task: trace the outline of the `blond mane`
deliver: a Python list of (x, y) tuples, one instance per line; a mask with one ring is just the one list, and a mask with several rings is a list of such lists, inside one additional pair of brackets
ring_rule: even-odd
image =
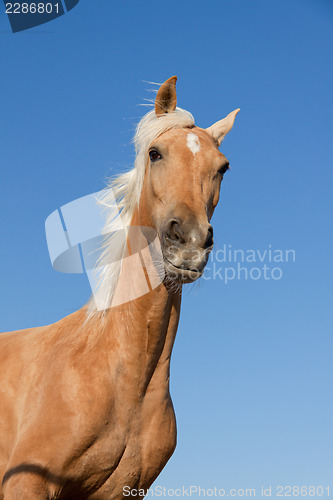
[[(134, 137), (134, 141), (136, 156), (134, 167), (130, 170), (110, 180), (98, 201), (105, 207), (106, 215), (106, 222), (103, 232), (105, 236), (101, 255), (94, 271), (94, 283), (93, 296), (89, 302), (88, 309), (90, 314), (110, 308), (121, 268), (122, 259), (126, 246), (126, 228), (130, 226), (135, 210), (139, 203), (148, 159), (148, 149), (151, 142), (168, 130), (175, 128), (194, 127), (194, 118), (190, 112), (177, 107), (174, 111), (158, 117), (153, 110), (144, 115), (137, 127)], [(120, 226), (124, 226), (124, 231), (119, 231)]]

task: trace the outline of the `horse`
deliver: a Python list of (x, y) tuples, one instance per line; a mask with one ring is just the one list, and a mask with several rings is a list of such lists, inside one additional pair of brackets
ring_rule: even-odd
[[(129, 278), (136, 281), (133, 271), (118, 264), (118, 273), (111, 272), (108, 264), (101, 267), (99, 288), (88, 304), (54, 324), (7, 333), (0, 334), (0, 472), (2, 479), (1, 500), (92, 499), (107, 500), (135, 496), (139, 490), (142, 497), (165, 466), (176, 446), (176, 420), (169, 389), (170, 360), (180, 314), (182, 286), (201, 277), (213, 246), (213, 230), (210, 221), (219, 200), (221, 182), (230, 165), (218, 147), (233, 125), (238, 108), (206, 129), (195, 126), (193, 115), (177, 106), (176, 76), (164, 81), (158, 90), (153, 108), (140, 121), (135, 134), (136, 157), (134, 168), (111, 181), (112, 191), (120, 208), (119, 214), (125, 227), (152, 228), (157, 236), (162, 256), (163, 276), (159, 283), (131, 300), (114, 301), (118, 288), (125, 287)], [(110, 251), (110, 240), (106, 235), (101, 259), (105, 265)], [(119, 244), (121, 255), (130, 254), (128, 240)], [(112, 216), (106, 223), (108, 236), (112, 231)]]

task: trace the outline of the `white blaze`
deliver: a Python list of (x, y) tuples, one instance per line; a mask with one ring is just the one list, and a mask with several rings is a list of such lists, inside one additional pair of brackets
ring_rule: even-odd
[(193, 154), (194, 155), (198, 152), (200, 151), (200, 143), (199, 139), (197, 135), (191, 132), (187, 134), (187, 146), (191, 151)]

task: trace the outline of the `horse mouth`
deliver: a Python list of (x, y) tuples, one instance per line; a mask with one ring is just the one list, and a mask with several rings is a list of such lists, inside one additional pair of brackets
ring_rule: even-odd
[(170, 261), (164, 256), (163, 256), (168, 277), (183, 283), (189, 283), (194, 281), (201, 277), (203, 273), (203, 269), (199, 270), (199, 269), (192, 268), (183, 266), (184, 267), (177, 266)]

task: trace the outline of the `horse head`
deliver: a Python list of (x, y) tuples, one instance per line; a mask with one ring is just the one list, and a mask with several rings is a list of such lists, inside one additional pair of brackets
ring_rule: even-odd
[[(180, 283), (193, 282), (201, 276), (213, 246), (213, 228), (210, 221), (219, 200), (221, 184), (224, 175), (230, 166), (225, 156), (218, 149), (224, 137), (232, 128), (238, 108), (223, 119), (205, 129), (195, 126), (193, 118), (189, 113), (177, 107), (176, 84), (177, 77), (173, 76), (163, 83), (156, 96), (154, 116), (150, 116), (150, 128), (155, 128), (157, 132), (149, 143), (146, 140), (145, 155), (145, 173), (139, 206), (141, 224), (148, 225), (156, 229), (160, 240), (166, 273), (171, 279)], [(142, 129), (147, 134), (148, 123)], [(140, 136), (140, 129), (136, 134)], [(159, 135), (158, 130), (162, 131)]]

